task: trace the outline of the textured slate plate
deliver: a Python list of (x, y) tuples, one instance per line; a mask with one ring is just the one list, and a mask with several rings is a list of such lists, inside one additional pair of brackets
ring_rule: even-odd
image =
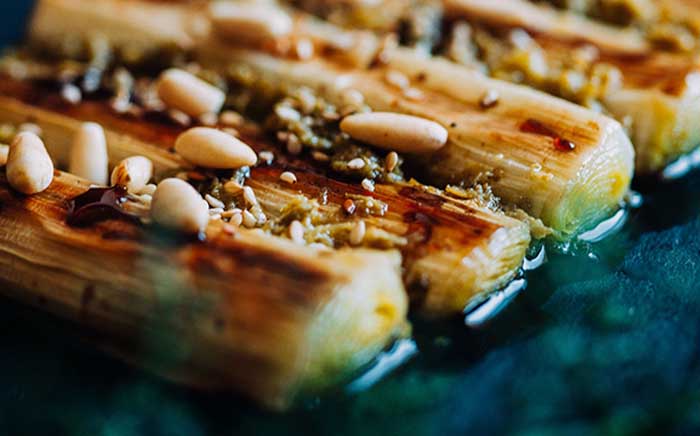
[[(294, 412), (282, 415), (267, 414), (234, 397), (204, 395), (165, 384), (92, 351), (77, 340), (80, 334), (66, 325), (4, 300), (0, 300), (0, 434), (115, 436), (148, 435), (224, 435), (267, 434), (462, 435), (466, 434), (567, 435), (700, 434), (700, 221), (700, 172), (671, 183), (648, 181), (638, 188), (646, 199), (619, 233), (591, 247), (592, 256), (551, 255), (546, 266), (528, 274), (529, 287), (495, 320), (478, 330), (467, 329), (461, 320), (429, 325), (416, 320), (418, 356), (369, 390), (354, 394), (341, 393), (321, 402), (310, 402)], [(0, 37), (3, 44), (18, 39), (30, 2), (6, 1), (0, 4)]]

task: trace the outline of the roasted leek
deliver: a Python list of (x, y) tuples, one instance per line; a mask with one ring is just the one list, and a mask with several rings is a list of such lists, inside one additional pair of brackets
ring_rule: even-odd
[[(326, 203), (317, 205), (318, 223), (351, 223), (353, 218), (344, 211), (343, 202), (356, 197), (358, 204), (373, 200), (387, 207), (378, 214), (362, 214), (369, 228), (386, 233), (377, 243), (397, 247), (402, 251), (405, 283), (417, 308), (430, 315), (446, 315), (459, 312), (472, 302), (503, 286), (514, 277), (523, 260), (530, 240), (528, 227), (517, 220), (493, 211), (473, 200), (466, 200), (417, 185), (377, 184), (373, 193), (368, 193), (360, 186), (333, 180), (324, 176), (312, 166), (299, 160), (286, 161), (280, 156), (273, 165), (254, 167), (246, 184), (253, 189), (268, 217), (282, 219), (290, 204), (322, 198)], [(148, 156), (154, 163), (157, 173), (189, 165), (168, 151), (181, 128), (142, 120), (130, 120), (114, 114), (106, 103), (89, 102), (67, 108), (56, 98), (38, 93), (25, 84), (6, 82), (0, 88), (1, 93), (33, 102), (34, 107), (13, 98), (0, 97), (0, 122), (18, 125), (30, 119), (41, 128), (49, 150), (60, 164), (66, 162), (70, 139), (83, 121), (92, 120), (105, 127), (112, 165), (133, 154)], [(295, 183), (291, 185), (279, 179), (287, 167), (295, 172)], [(258, 150), (271, 150), (268, 144), (257, 142)]]
[[(629, 141), (619, 124), (611, 119), (535, 91), (486, 78), (475, 72), (440, 61), (421, 57), (403, 50), (384, 49), (385, 66), (370, 69), (349, 67), (332, 56), (302, 61), (283, 59), (258, 50), (241, 49), (211, 35), (203, 36), (207, 14), (194, 6), (149, 4), (149, 8), (163, 8), (163, 16), (172, 20), (168, 30), (153, 37), (153, 44), (169, 39), (172, 44), (180, 44), (194, 53), (203, 65), (225, 71), (233, 64), (246, 66), (269, 82), (310, 87), (331, 101), (337, 101), (346, 89), (358, 89), (371, 109), (407, 113), (436, 121), (449, 130), (448, 146), (430, 156), (415, 159), (427, 182), (471, 184), (476, 182), (489, 183), (497, 195), (510, 204), (519, 206), (554, 229), (557, 237), (568, 237), (594, 225), (615, 210), (626, 193), (631, 179), (633, 152)], [(149, 15), (136, 15), (141, 3), (104, 0), (87, 4), (69, 0), (43, 0), (33, 21), (31, 35), (34, 41), (46, 42), (66, 34), (53, 23), (63, 16), (74, 18), (70, 31), (75, 35), (95, 35), (94, 27), (87, 23), (106, 22), (100, 34), (117, 46), (128, 46), (129, 40), (121, 36), (144, 27), (156, 34), (161, 23), (151, 25)], [(386, 83), (384, 76), (394, 69), (401, 71), (411, 79), (411, 86), (418, 91), (412, 96)], [(500, 94), (498, 105), (486, 111), (479, 103), (483, 95), (494, 89)], [(178, 27), (182, 35), (171, 36)], [(556, 144), (566, 144), (567, 151)]]

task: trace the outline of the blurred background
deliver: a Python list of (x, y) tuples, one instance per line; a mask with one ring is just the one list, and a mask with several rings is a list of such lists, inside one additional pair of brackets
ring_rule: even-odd
[[(86, 436), (320, 434), (345, 435), (593, 435), (700, 435), (700, 222), (700, 172), (676, 181), (641, 180), (635, 188), (645, 196), (642, 207), (632, 211), (623, 229), (602, 242), (578, 247), (575, 255), (558, 254), (550, 248), (546, 265), (526, 275), (528, 286), (505, 311), (484, 327), (470, 330), (460, 318), (438, 323), (413, 319), (418, 354), (408, 363), (366, 391), (349, 394), (340, 389), (322, 399), (309, 399), (287, 414), (269, 414), (232, 395), (208, 395), (170, 385), (103, 356), (81, 341), (81, 333), (71, 326), (0, 298), (0, 435), (82, 435)], [(31, 1), (0, 1), (0, 39), (5, 47), (20, 39)]]

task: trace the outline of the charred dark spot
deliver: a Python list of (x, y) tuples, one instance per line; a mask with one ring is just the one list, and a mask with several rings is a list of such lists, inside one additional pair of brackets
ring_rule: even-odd
[(221, 318), (216, 318), (214, 321), (214, 326), (216, 330), (216, 331), (221, 332), (225, 330), (226, 324), (225, 320)]
[(412, 187), (403, 187), (399, 192), (400, 195), (432, 207), (440, 207), (444, 202), (444, 200), (437, 196), (426, 192), (420, 189)]
[(94, 285), (87, 285), (83, 291), (81, 298), (81, 309), (85, 311), (88, 307), (94, 300), (96, 296), (96, 293)]

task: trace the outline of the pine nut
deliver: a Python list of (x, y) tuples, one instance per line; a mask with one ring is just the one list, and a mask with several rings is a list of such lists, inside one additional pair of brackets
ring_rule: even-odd
[(257, 156), (253, 149), (240, 140), (226, 133), (215, 129), (203, 127), (198, 127), (187, 130), (176, 139), (175, 150), (185, 159), (195, 165), (206, 168), (227, 169), (237, 169), (241, 167), (254, 165), (257, 161)]
[(365, 161), (361, 158), (354, 158), (347, 163), (348, 168), (353, 170), (357, 170), (361, 169), (365, 167)]
[(104, 131), (99, 124), (90, 122), (82, 124), (74, 136), (69, 161), (69, 172), (99, 185), (107, 185), (108, 181), (108, 157), (106, 140)]
[(151, 208), (151, 216), (154, 222), (166, 227), (186, 233), (197, 233), (204, 230), (209, 220), (209, 206), (189, 183), (176, 178), (169, 178), (162, 181), (158, 186), (153, 196)]
[(122, 186), (126, 187), (128, 192), (135, 193), (146, 193), (151, 195), (155, 192), (155, 188), (151, 185), (147, 192), (145, 192), (148, 183), (152, 177), (153, 173), (153, 165), (149, 158), (141, 156), (131, 156), (121, 161), (113, 170), (111, 176), (111, 184), (114, 186)]
[(0, 144), (0, 167), (4, 166), (7, 162), (8, 155), (9, 151), (9, 146), (5, 144)]
[(211, 5), (209, 12), (215, 30), (219, 36), (238, 42), (243, 42), (251, 44), (257, 44), (272, 39), (287, 35), (292, 31), (293, 26), (292, 19), (284, 12), (278, 9), (263, 5), (248, 4), (242, 5), (225, 2), (218, 2)]
[(340, 128), (345, 133), (356, 139), (381, 148), (407, 153), (423, 153), (437, 150), (446, 144), (448, 135), (447, 130), (438, 123), (420, 117), (390, 112), (371, 112), (349, 115), (341, 121)]
[(355, 224), (351, 230), (350, 234), (349, 239), (350, 244), (355, 246), (360, 245), (363, 241), (365, 237), (366, 231), (366, 223), (362, 220), (358, 220)]
[(12, 188), (27, 195), (35, 194), (43, 191), (51, 184), (54, 172), (54, 167), (50, 157), (42, 141), (36, 134), (29, 132), (22, 132), (17, 135), (9, 149), (6, 167), (6, 173), (8, 181)]
[(223, 91), (191, 74), (181, 69), (169, 69), (161, 74), (157, 83), (157, 92), (160, 99), (170, 108), (179, 110), (192, 117), (198, 117), (208, 113), (214, 113), (218, 114), (225, 100), (225, 95)]
[(410, 86), (410, 82), (407, 76), (402, 73), (398, 71), (391, 70), (385, 73), (385, 81), (389, 84), (399, 89), (405, 89)]

